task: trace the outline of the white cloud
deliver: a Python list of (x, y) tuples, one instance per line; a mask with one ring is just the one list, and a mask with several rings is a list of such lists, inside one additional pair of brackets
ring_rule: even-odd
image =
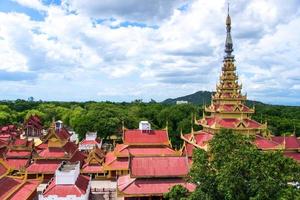
[[(20, 85), (24, 85), (27, 93), (21, 93), (20, 97), (27, 95), (60, 100), (71, 99), (77, 100), (104, 99), (105, 94), (114, 100), (120, 100), (133, 98), (156, 99), (160, 100), (194, 92), (198, 90), (210, 90), (214, 89), (221, 69), (225, 35), (226, 0), (164, 1), (140, 1), (135, 0), (125, 1), (90, 1), (64, 0), (60, 6), (46, 5), (41, 1), (16, 0), (20, 5), (25, 6), (45, 12), (45, 20), (37, 21), (24, 14), (10, 13), (0, 13), (0, 59), (4, 62), (0, 67), (0, 71), (9, 72), (29, 72), (33, 74), (18, 74), (21, 80)], [(284, 103), (296, 103), (300, 101), (296, 99), (300, 82), (299, 77), (300, 73), (298, 56), (300, 49), (300, 35), (296, 27), (300, 26), (299, 2), (295, 0), (283, 4), (278, 0), (240, 0), (232, 3), (231, 8), (233, 38), (238, 72), (245, 88), (251, 98), (266, 101), (273, 98), (284, 96)], [(50, 90), (45, 94), (44, 90), (53, 86), (62, 88), (60, 94)], [(176, 8), (188, 3), (183, 11)], [(99, 23), (97, 18), (108, 19)], [(129, 21), (138, 23), (125, 25)], [(158, 24), (156, 28), (146, 26)], [(34, 83), (36, 87), (25, 87)]]

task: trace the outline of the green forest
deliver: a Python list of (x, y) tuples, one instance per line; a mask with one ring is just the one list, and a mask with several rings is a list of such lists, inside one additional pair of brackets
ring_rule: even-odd
[[(71, 128), (79, 134), (79, 138), (82, 139), (87, 131), (97, 131), (99, 136), (104, 139), (113, 134), (121, 133), (123, 121), (126, 128), (137, 128), (140, 120), (148, 120), (152, 125), (153, 129), (163, 129), (168, 124), (169, 135), (174, 146), (179, 147), (181, 142), (180, 137), (180, 132), (186, 133), (190, 132), (193, 121), (193, 114), (198, 119), (202, 116), (203, 106), (201, 105), (189, 104), (173, 105), (154, 102), (145, 103), (140, 100), (136, 100), (130, 103), (94, 102), (51, 102), (35, 101), (18, 100), (14, 101), (0, 101), (0, 125), (11, 124), (21, 124), (32, 114), (36, 114), (40, 116), (46, 129), (53, 119), (58, 120), (62, 120), (64, 124)], [(278, 106), (262, 104), (255, 105), (256, 112), (253, 118), (258, 121), (263, 122), (267, 121), (271, 133), (275, 135), (292, 134), (295, 132), (300, 137), (300, 107), (284, 106)], [(195, 130), (199, 130), (199, 126), (193, 125)]]

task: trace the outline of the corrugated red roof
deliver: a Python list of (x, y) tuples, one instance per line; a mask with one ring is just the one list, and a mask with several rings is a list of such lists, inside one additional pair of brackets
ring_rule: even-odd
[[(300, 149), (300, 143), (296, 136), (274, 136), (270, 138), (272, 139), (271, 140), (280, 144), (284, 145), (285, 149)], [(285, 146), (284, 144), (285, 142)]]
[(75, 183), (76, 184), (70, 185), (65, 184), (59, 185), (61, 184), (55, 184), (55, 179), (52, 179), (48, 186), (47, 187), (43, 192), (43, 196), (46, 197), (50, 196), (51, 195), (55, 195), (59, 197), (65, 197), (69, 195), (73, 195), (77, 197), (79, 197), (85, 194), (90, 182), (90, 178), (89, 176), (79, 175)]
[(30, 167), (27, 167), (27, 172), (30, 174), (44, 173), (45, 174), (54, 174), (56, 170), (61, 163), (61, 161), (59, 160), (38, 160), (33, 163), (28, 166)]
[(9, 200), (20, 200), (20, 197), (22, 197), (22, 199), (26, 199), (30, 198), (33, 193), (37, 191), (36, 190), (41, 181), (39, 180), (32, 180), (28, 179), (25, 184), (21, 186), (18, 190), (13, 193), (12, 196), (10, 196)]
[(23, 181), (22, 179), (17, 179), (9, 177), (4, 177), (0, 179), (0, 199), (6, 199), (7, 195), (9, 195), (9, 194), (12, 190), (17, 188)]
[(256, 146), (260, 149), (265, 150), (280, 149), (291, 150), (295, 150), (300, 149), (300, 143), (296, 136), (273, 136), (270, 138), (265, 138), (261, 136), (257, 135), (255, 141)]
[(139, 196), (161, 196), (169, 191), (173, 186), (177, 185), (181, 185), (185, 187), (190, 191), (194, 191), (195, 189), (195, 185), (188, 183), (187, 183), (181, 178), (162, 178), (156, 179), (158, 178), (144, 179), (138, 178), (136, 179), (132, 178), (128, 175), (124, 176), (122, 176), (118, 178), (117, 185), (119, 191), (126, 196), (136, 195)]
[(159, 155), (161, 156), (165, 156), (176, 155), (176, 151), (171, 148), (168, 146), (132, 146), (121, 144), (117, 144), (115, 149), (114, 152), (117, 157), (129, 157), (129, 153), (130, 154), (134, 156), (146, 156), (144, 155), (153, 156)]
[(130, 167), (131, 177), (174, 177), (185, 176), (187, 175), (189, 170), (187, 157), (133, 157), (131, 158)]
[[(236, 128), (237, 125), (242, 122), (246, 125), (246, 128), (257, 128), (261, 127), (261, 124), (251, 119), (244, 119), (241, 121), (240, 119), (232, 118), (225, 118), (225, 119), (214, 117), (207, 117), (206, 119), (205, 117), (206, 123), (206, 125), (211, 126), (215, 124), (218, 125), (223, 128), (227, 128), (231, 129), (232, 128)], [(201, 124), (201, 121), (200, 122)]]
[(6, 173), (7, 173), (8, 170), (7, 165), (6, 167), (2, 162), (3, 162), (6, 162), (2, 160), (1, 159), (2, 163), (1, 161), (0, 164), (0, 177)]
[(57, 129), (56, 132), (56, 133), (58, 136), (59, 137), (62, 139), (69, 140), (69, 139), (71, 135), (66, 128), (62, 127), (64, 128)]
[(10, 168), (18, 170), (23, 167), (27, 167), (29, 163), (30, 159), (28, 158), (23, 159), (21, 158), (7, 158), (6, 161), (7, 164)]
[(29, 150), (13, 150), (9, 149), (6, 154), (6, 156), (7, 158), (12, 157), (30, 157), (31, 153), (31, 151)]
[(82, 173), (103, 173), (103, 167), (99, 165), (91, 165), (87, 163), (84, 165), (83, 165), (82, 169)]
[(300, 163), (300, 152), (285, 152), (284, 155), (295, 160)]
[(148, 144), (152, 144), (156, 145), (158, 144), (167, 145), (169, 144), (169, 140), (167, 131), (165, 130), (155, 130), (145, 131), (139, 130), (135, 129), (137, 130), (127, 130), (124, 132), (123, 139), (124, 144), (133, 145), (133, 144), (136, 145), (143, 144), (141, 145)]
[(278, 149), (280, 148), (280, 144), (271, 140), (258, 135), (257, 135), (255, 140), (254, 142), (258, 149), (266, 150), (269, 149)]
[(48, 147), (48, 145), (47, 144), (41, 145), (40, 144), (37, 148), (37, 152), (40, 157), (47, 158), (62, 158), (69, 155), (73, 155), (77, 150), (77, 146), (75, 143), (68, 141), (62, 148), (58, 147)]
[(110, 152), (106, 154), (104, 168), (106, 170), (124, 170), (129, 169), (129, 163), (128, 158), (117, 158), (114, 154), (113, 152)]

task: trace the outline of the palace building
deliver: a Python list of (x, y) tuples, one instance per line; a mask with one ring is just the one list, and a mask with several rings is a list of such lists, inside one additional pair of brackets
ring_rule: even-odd
[(37, 194), (37, 188), (39, 184), (40, 184), (42, 180), (40, 179), (29, 179), (26, 172), (25, 173), (13, 174), (12, 173), (13, 170), (6, 164), (6, 162), (1, 159), (0, 160), (0, 199), (3, 200), (20, 200), (18, 199), (26, 200), (31, 200), (36, 198)]
[(247, 97), (241, 93), (242, 85), (238, 83), (238, 77), (236, 74), (236, 67), (234, 63), (234, 56), (232, 55), (233, 49), (233, 44), (231, 34), (231, 19), (229, 13), (227, 14), (226, 25), (227, 34), (225, 44), (225, 55), (223, 61), (222, 73), (218, 84), (216, 88), (216, 91), (212, 97), (211, 105), (204, 107), (203, 115), (202, 119), (196, 121), (195, 123), (203, 127), (203, 130), (196, 132), (193, 131), (189, 134), (181, 135), (181, 138), (185, 141), (182, 149), (182, 154), (188, 156), (191, 163), (192, 159), (193, 148), (199, 148), (207, 150), (208, 146), (208, 143), (220, 129), (231, 129), (235, 132), (246, 135), (252, 135), (256, 136), (254, 143), (258, 148), (264, 151), (277, 150), (283, 150), (285, 156), (292, 158), (300, 162), (300, 141), (294, 136), (271, 136), (268, 132), (266, 123), (262, 124), (250, 118), (255, 111), (255, 108), (250, 108), (244, 104), (247, 99)]
[(40, 137), (42, 136), (42, 132), (43, 126), (40, 117), (36, 115), (31, 115), (24, 123), (24, 132), (26, 137)]
[(59, 129), (55, 129), (55, 125), (53, 122), (50, 128), (47, 135), (42, 139), (42, 143), (36, 147), (32, 157), (32, 161), (28, 167), (27, 170), (30, 175), (38, 177), (41, 176), (46, 180), (49, 180), (54, 175), (56, 170), (62, 161), (73, 161), (71, 162), (80, 161), (82, 164), (86, 156), (80, 152), (77, 145), (69, 140), (70, 139), (70, 135), (67, 130), (63, 128)]
[[(203, 131), (208, 132), (213, 134), (218, 132), (221, 128), (231, 129), (242, 134), (253, 135), (260, 134), (265, 135), (267, 130), (266, 124), (262, 124), (251, 119), (251, 116), (254, 112), (254, 108), (250, 108), (245, 105), (245, 101), (247, 100), (247, 96), (241, 93), (242, 85), (238, 83), (238, 77), (236, 73), (236, 67), (234, 63), (234, 56), (232, 55), (233, 49), (233, 44), (231, 34), (231, 19), (229, 13), (228, 13), (226, 21), (226, 25), (227, 33), (225, 44), (225, 55), (223, 61), (222, 74), (220, 78), (219, 84), (217, 85), (215, 94), (212, 96), (212, 100), (211, 105), (207, 107), (205, 105), (205, 112), (203, 112), (203, 118), (196, 122), (203, 127)], [(208, 115), (204, 114), (208, 112)]]
[(144, 157), (130, 157), (130, 174), (119, 177), (117, 182), (117, 186), (118, 196), (124, 198), (124, 200), (134, 200), (138, 199), (153, 200), (159, 200), (163, 199), (163, 195), (169, 191), (173, 186), (177, 185), (181, 185), (191, 191), (195, 189), (194, 185), (186, 182), (184, 179), (187, 175), (189, 171), (189, 166), (187, 157), (169, 156), (162, 157), (152, 156), (148, 156)]
[(167, 129), (163, 130), (152, 130), (149, 122), (145, 121), (141, 121), (139, 125), (139, 129), (130, 130), (123, 128), (123, 144), (117, 144), (114, 151), (106, 153), (105, 162), (103, 166), (103, 170), (107, 175), (110, 178), (118, 177), (120, 175), (124, 175), (129, 173), (129, 157), (132, 156), (179, 156), (181, 153), (172, 149), (171, 143), (169, 139)]
[(46, 187), (43, 191), (39, 196), (39, 200), (52, 200), (56, 199), (63, 200), (88, 200), (89, 198), (91, 183), (91, 178), (88, 176), (80, 175), (80, 163), (78, 162), (73, 163), (64, 161), (60, 164), (55, 172), (55, 176), (49, 181)]

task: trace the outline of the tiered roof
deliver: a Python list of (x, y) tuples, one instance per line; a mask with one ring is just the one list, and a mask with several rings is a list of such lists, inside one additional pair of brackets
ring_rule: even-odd
[(193, 132), (189, 134), (181, 135), (181, 137), (184, 141), (184, 143), (182, 151), (183, 155), (189, 156), (188, 157), (190, 162), (191, 160), (194, 148), (200, 148), (206, 150), (208, 149), (208, 142), (213, 138), (213, 134), (210, 133), (202, 130), (197, 132), (191, 131)]
[(23, 200), (24, 199), (31, 199), (35, 196), (33, 194), (35, 193), (38, 186), (41, 182), (41, 180), (39, 179), (27, 179), (27, 174), (22, 175), (14, 176), (10, 175), (10, 168), (1, 158), (0, 161), (0, 199), (6, 200), (7, 199), (12, 200), (16, 200), (20, 199), (21, 196)]
[(103, 173), (103, 166), (105, 159), (105, 153), (100, 149), (96, 147), (90, 152), (88, 156), (85, 160), (85, 162), (82, 168), (81, 172), (85, 174), (98, 173)]
[(7, 148), (9, 148), (8, 149), (5, 155), (5, 160), (8, 165), (13, 169), (15, 170), (19, 170), (23, 168), (27, 167), (30, 162), (31, 157), (33, 149), (33, 145), (34, 145), (32, 141), (28, 141), (27, 139), (22, 139), (16, 138), (11, 140)]
[(207, 117), (203, 112), (203, 118), (196, 123), (201, 125), (204, 131), (210, 132), (214, 134), (218, 132), (221, 128), (232, 129), (237, 132), (244, 134), (249, 134), (253, 135), (258, 134), (265, 134), (267, 128), (266, 124), (262, 124), (251, 119), (251, 116), (254, 112), (254, 108), (248, 108), (245, 104), (247, 97), (241, 93), (242, 85), (238, 83), (238, 77), (236, 73), (236, 68), (234, 62), (234, 56), (232, 55), (233, 49), (233, 44), (231, 34), (231, 19), (228, 12), (228, 15), (226, 21), (226, 25), (227, 33), (225, 45), (225, 54), (223, 62), (222, 73), (220, 77), (220, 81), (216, 87), (216, 93), (212, 97), (211, 106), (205, 107), (204, 111), (211, 114)]
[(33, 161), (27, 169), (30, 174), (42, 173), (45, 174), (54, 174), (55, 170), (58, 166), (63, 160), (74, 161), (80, 161), (82, 164), (86, 156), (82, 154), (82, 153), (78, 151), (78, 146), (74, 143), (69, 141), (70, 135), (66, 129), (62, 128), (58, 130), (55, 130), (54, 122), (50, 128), (47, 135), (43, 138), (43, 142), (37, 146), (33, 155)]
[(25, 128), (29, 126), (32, 126), (38, 129), (42, 129), (43, 126), (40, 118), (38, 118), (40, 117), (36, 115), (32, 115), (26, 120), (25, 121), (24, 126)]
[[(169, 140), (167, 128), (166, 130), (137, 129), (130, 130), (123, 128), (123, 144), (117, 144), (113, 152), (110, 152), (106, 154), (105, 162), (102, 168), (106, 171), (119, 170), (129, 170), (129, 156), (136, 156), (134, 157), (143, 156), (177, 156), (182, 153), (176, 151), (171, 148), (171, 144)], [(141, 121), (140, 123), (149, 123), (146, 121)], [(150, 123), (148, 126), (150, 127)]]

